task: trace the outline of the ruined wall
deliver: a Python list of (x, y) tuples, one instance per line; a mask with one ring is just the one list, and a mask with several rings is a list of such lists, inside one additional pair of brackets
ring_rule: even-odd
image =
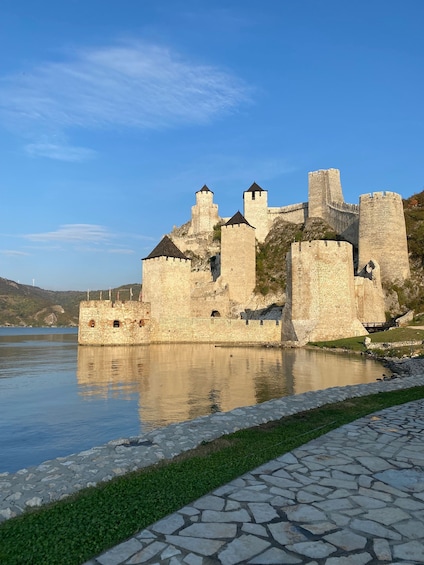
[(256, 263), (255, 232), (254, 228), (246, 223), (241, 223), (222, 226), (221, 233), (221, 274), (222, 282), (228, 285), (230, 299), (242, 304), (246, 302), (254, 290), (256, 282)]
[(357, 310), (357, 316), (361, 323), (383, 323), (386, 321), (385, 312), (385, 301), (381, 281), (381, 277), (380, 268), (378, 264), (375, 260), (371, 260), (361, 272), (359, 276), (354, 276), (355, 290), (355, 298)]
[(115, 345), (126, 344), (130, 345), (150, 343), (150, 304), (134, 301), (130, 301), (90, 300), (80, 302), (78, 334), (78, 340), (79, 344), (96, 345), (102, 345), (106, 344)]
[(293, 242), (287, 258), (287, 302), (283, 311), (282, 340), (297, 342), (303, 344), (309, 341), (332, 340), (357, 335), (366, 335), (367, 333), (357, 318), (354, 291), (352, 246), (348, 242), (330, 241)]
[(385, 192), (377, 192), (360, 196), (359, 213), (360, 213), (359, 226), (358, 271), (364, 268), (370, 259), (374, 258), (380, 265), (382, 281), (391, 282), (404, 282), (410, 275), (405, 222), (401, 195), (389, 191)]
[(167, 317), (178, 316), (186, 317), (190, 316), (190, 288), (191, 260), (162, 256), (159, 257), (144, 259), (142, 263), (143, 273), (143, 301), (151, 303), (151, 317), (157, 320)]
[(243, 194), (244, 210), (243, 214), (249, 224), (255, 228), (255, 236), (258, 242), (262, 242), (264, 241), (269, 230), (268, 217), (268, 210), (267, 191), (263, 190), (256, 191), (245, 191)]
[(205, 187), (201, 190), (196, 192), (196, 203), (192, 208), (192, 213), (191, 226), (189, 232), (190, 234), (194, 235), (205, 232), (210, 232), (213, 230), (213, 226), (217, 224), (219, 220), (218, 210), (218, 206), (213, 203), (213, 192)]

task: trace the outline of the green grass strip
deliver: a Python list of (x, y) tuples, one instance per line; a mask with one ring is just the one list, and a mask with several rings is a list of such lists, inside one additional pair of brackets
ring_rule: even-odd
[(203, 445), (189, 453), (146, 469), (120, 477), (102, 485), (82, 491), (64, 500), (4, 522), (0, 527), (0, 563), (10, 565), (79, 565), (133, 535), (140, 530), (222, 485), (266, 462), (283, 454), (335, 428), (378, 410), (424, 397), (424, 386), (410, 389), (383, 393), (348, 400), (305, 412), (257, 427), (237, 432)]

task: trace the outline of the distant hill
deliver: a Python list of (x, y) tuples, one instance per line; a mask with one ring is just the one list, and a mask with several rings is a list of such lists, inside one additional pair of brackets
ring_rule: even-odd
[[(79, 301), (87, 299), (87, 293), (82, 291), (56, 291), (44, 290), (40, 288), (22, 284), (0, 277), (0, 326), (78, 326)], [(114, 299), (120, 291), (122, 299), (129, 299), (129, 288), (132, 288), (134, 299), (137, 299), (141, 288), (141, 284), (130, 284), (112, 290), (112, 295)], [(101, 292), (104, 298), (108, 298), (109, 290), (90, 291), (90, 296), (97, 299)]]

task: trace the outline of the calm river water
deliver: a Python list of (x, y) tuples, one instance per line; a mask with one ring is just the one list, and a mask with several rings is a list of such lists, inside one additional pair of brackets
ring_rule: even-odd
[(175, 422), (187, 420), (218, 411), (227, 411), (239, 406), (251, 405), (275, 398), (325, 388), (373, 381), (382, 375), (383, 368), (380, 364), (356, 355), (342, 355), (320, 351), (271, 349), (254, 347), (216, 347), (212, 345), (187, 344), (155, 345), (135, 347), (78, 347), (76, 329), (0, 328), (0, 472), (12, 471), (104, 443), (114, 438), (134, 435)]

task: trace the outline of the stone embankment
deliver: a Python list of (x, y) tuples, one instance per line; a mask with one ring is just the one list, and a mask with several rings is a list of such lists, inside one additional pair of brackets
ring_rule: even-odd
[(403, 361), (393, 366), (398, 374), (405, 370), (410, 375), (406, 378), (396, 378), (372, 383), (339, 387), (276, 399), (258, 405), (238, 408), (226, 413), (217, 413), (158, 429), (141, 436), (117, 439), (98, 447), (78, 453), (48, 461), (36, 466), (13, 473), (0, 473), (0, 522), (18, 515), (29, 509), (62, 499), (84, 488), (91, 487), (126, 473), (152, 465), (164, 459), (170, 459), (197, 446), (204, 441), (210, 441), (227, 434), (331, 403), (384, 391), (404, 389), (424, 385), (424, 359), (410, 363)]

